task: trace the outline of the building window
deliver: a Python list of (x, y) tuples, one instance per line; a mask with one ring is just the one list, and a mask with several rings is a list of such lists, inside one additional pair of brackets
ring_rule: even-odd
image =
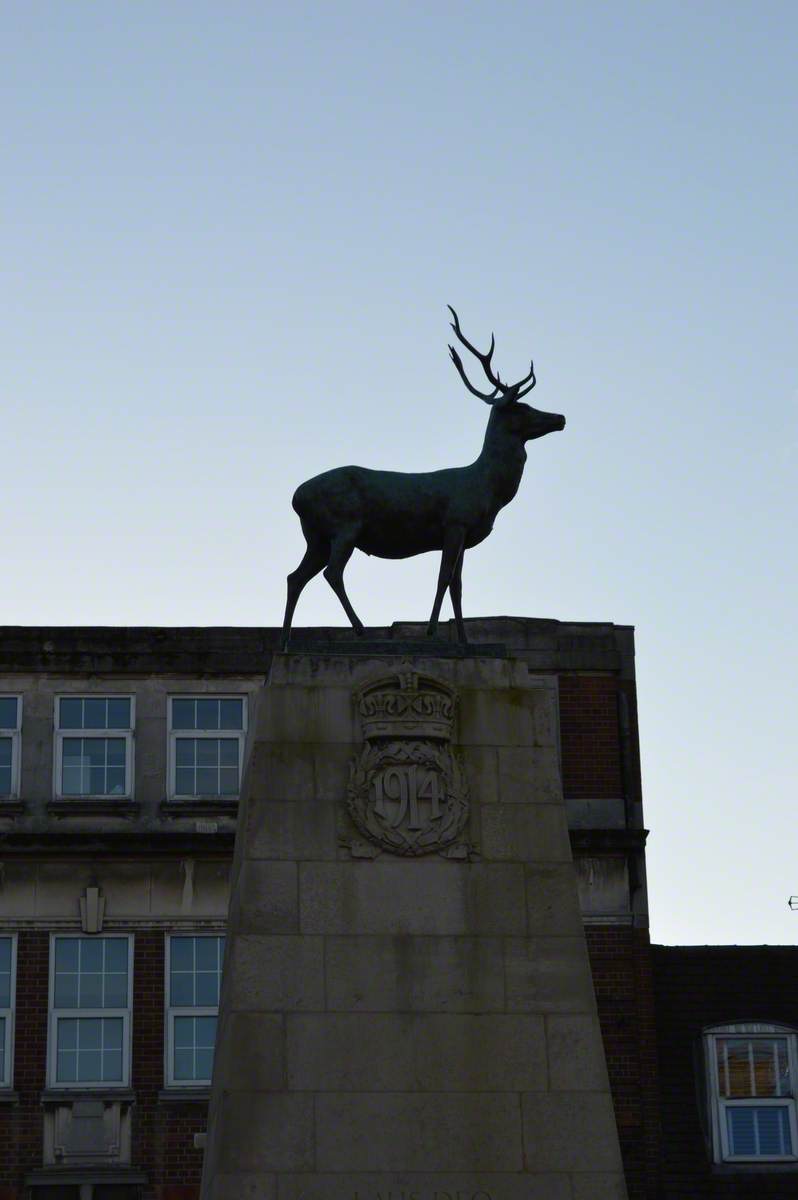
[(0, 695), (0, 800), (16, 798), (19, 794), (20, 754), (20, 735), (22, 702), (19, 696)]
[(166, 1085), (179, 1086), (207, 1085), (211, 1082), (216, 1032), (220, 985), (225, 942), (224, 936), (212, 935), (183, 936), (173, 935), (167, 938), (167, 1044)]
[(53, 935), (51, 953), (49, 1057), (49, 1085), (58, 1088), (126, 1086), (129, 1080), (130, 1001), (132, 987), (131, 937), (127, 936), (90, 937)]
[(13, 1083), (13, 1046), (16, 957), (16, 937), (12, 935), (0, 936), (0, 1088), (10, 1088)]
[(129, 797), (132, 793), (134, 700), (129, 696), (61, 696), (56, 699), (56, 796), (61, 797), (83, 797), (112, 798)]
[(798, 1157), (798, 1131), (794, 1091), (798, 1061), (796, 1054), (796, 1031), (784, 1026), (755, 1023), (743, 1023), (712, 1028), (704, 1033), (712, 1116), (713, 1147), (716, 1161), (744, 1162), (793, 1161)]
[(169, 759), (170, 795), (175, 798), (202, 798), (237, 797), (240, 789), (240, 780), (246, 725), (246, 703), (243, 697), (172, 697), (169, 701)]

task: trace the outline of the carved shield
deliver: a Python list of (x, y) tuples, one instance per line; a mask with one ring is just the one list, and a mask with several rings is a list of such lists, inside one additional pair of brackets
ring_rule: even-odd
[(457, 696), (446, 683), (406, 670), (367, 684), (358, 694), (358, 706), (364, 737), (363, 751), (351, 764), (348, 805), (354, 823), (374, 844), (399, 855), (420, 855), (443, 850), (458, 840), (468, 816), (468, 797), (463, 772), (450, 746)]

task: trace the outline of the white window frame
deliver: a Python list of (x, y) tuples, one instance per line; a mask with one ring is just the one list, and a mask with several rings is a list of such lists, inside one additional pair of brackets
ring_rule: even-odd
[[(753, 1165), (761, 1163), (790, 1163), (798, 1161), (798, 1122), (795, 1091), (798, 1080), (798, 1030), (785, 1025), (759, 1022), (738, 1022), (706, 1029), (703, 1035), (712, 1130), (713, 1155), (716, 1162)], [(744, 1097), (728, 1099), (721, 1095), (717, 1061), (717, 1040), (737, 1037), (754, 1039), (758, 1037), (771, 1040), (775, 1037), (786, 1038), (792, 1094), (780, 1097)], [(759, 1155), (747, 1156), (730, 1154), (726, 1110), (733, 1107), (787, 1107), (791, 1138), (794, 1154), (790, 1155)]]
[(17, 949), (17, 933), (0, 933), (0, 939), (10, 939), (11, 947), (10, 1008), (0, 1008), (0, 1018), (5, 1018), (5, 1034), (4, 1047), (5, 1073), (0, 1078), (0, 1090), (8, 1090), (13, 1087), (14, 1073), (14, 1065), (13, 1061), (15, 1038), (16, 987)]
[(219, 1006), (189, 1007), (171, 1007), (171, 942), (173, 937), (210, 938), (227, 938), (226, 930), (183, 930), (165, 936), (165, 1035), (164, 1044), (165, 1054), (164, 1075), (166, 1087), (208, 1089), (212, 1080), (196, 1080), (174, 1079), (174, 1021), (176, 1017), (193, 1017), (216, 1016), (218, 1037), (218, 1026)]
[(0, 806), (5, 801), (18, 799), (20, 792), (21, 768), (21, 742), (23, 698), (19, 693), (0, 692), (0, 699), (13, 699), (17, 701), (17, 719), (15, 728), (0, 727), (0, 737), (11, 739), (12, 749), (11, 774), (11, 788), (10, 793), (0, 797)]
[[(235, 800), (239, 799), (243, 768), (243, 758), (248, 726), (248, 696), (243, 693), (199, 693), (192, 692), (169, 695), (167, 703), (168, 775), (168, 799), (189, 802), (199, 800)], [(176, 743), (179, 738), (208, 739), (228, 739), (237, 738), (239, 745), (239, 793), (224, 795), (188, 794), (176, 792)], [(173, 702), (176, 700), (240, 700), (242, 704), (242, 730), (173, 730)]]
[[(58, 931), (50, 934), (48, 1018), (47, 1081), (49, 1087), (59, 1090), (82, 1091), (100, 1091), (129, 1088), (131, 1072), (131, 1041), (132, 1023), (134, 935), (114, 932), (98, 935), (87, 935), (74, 931)], [(72, 938), (78, 940), (102, 940), (106, 938), (124, 938), (128, 944), (128, 985), (127, 994), (128, 1004), (126, 1009), (103, 1008), (97, 1009), (66, 1008), (56, 1009), (54, 1005), (55, 975), (55, 938)], [(57, 1031), (59, 1019), (92, 1018), (119, 1018), (123, 1019), (122, 1044), (122, 1081), (57, 1081)]]
[[(54, 699), (54, 769), (53, 792), (55, 799), (68, 801), (85, 799), (110, 801), (131, 799), (134, 793), (134, 742), (136, 713), (134, 694), (103, 691), (95, 693), (58, 693)], [(125, 774), (126, 788), (124, 793), (63, 793), (62, 788), (63, 762), (63, 743), (65, 738), (113, 738), (125, 740)], [(60, 729), (60, 702), (65, 699), (89, 700), (100, 699), (121, 699), (130, 701), (130, 729)]]

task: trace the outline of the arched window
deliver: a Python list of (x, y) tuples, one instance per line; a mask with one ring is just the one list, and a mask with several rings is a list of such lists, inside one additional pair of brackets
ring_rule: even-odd
[(798, 1161), (798, 1125), (796, 1121), (795, 1082), (798, 1078), (797, 1031), (787, 1026), (757, 1022), (745, 1022), (712, 1027), (704, 1031), (704, 1037), (714, 1156), (717, 1162), (779, 1162)]

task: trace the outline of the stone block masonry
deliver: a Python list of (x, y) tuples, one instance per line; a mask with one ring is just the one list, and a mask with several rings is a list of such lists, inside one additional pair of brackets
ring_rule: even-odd
[(277, 654), (252, 723), (235, 856), (227, 951), (201, 1200), (491, 1200), (621, 1200), (626, 1194), (568, 835), (560, 774), (557, 678), (532, 675), (526, 662), (508, 659)]

